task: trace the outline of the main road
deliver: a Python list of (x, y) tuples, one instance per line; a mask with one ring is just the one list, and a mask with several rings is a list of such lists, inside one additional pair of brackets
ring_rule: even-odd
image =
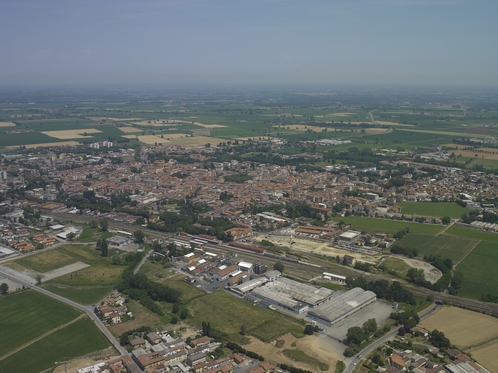
[[(344, 373), (352, 373), (356, 366), (361, 363), (363, 356), (367, 356), (369, 354), (375, 349), (394, 337), (398, 333), (398, 328), (395, 328), (382, 337), (366, 347), (353, 357), (349, 364), (345, 369)], [(438, 310), (441, 305), (435, 304), (430, 309), (424, 312), (419, 315), (420, 319), (421, 320), (431, 315)]]
[(78, 309), (86, 313), (94, 322), (98, 326), (101, 331), (112, 344), (121, 355), (127, 355), (127, 351), (121, 346), (117, 340), (107, 329), (100, 319), (94, 314), (94, 310), (92, 306), (84, 306), (77, 303), (68, 299), (53, 293), (37, 286), (29, 283), (21, 279), (15, 277), (10, 274), (5, 273), (0, 271), (0, 275), (1, 275), (26, 287), (30, 288), (43, 294), (66, 304), (70, 306)]

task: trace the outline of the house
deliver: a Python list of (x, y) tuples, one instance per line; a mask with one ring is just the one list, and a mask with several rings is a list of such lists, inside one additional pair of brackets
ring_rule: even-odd
[(347, 254), (343, 256), (343, 263), (350, 266), (354, 266), (356, 262), (356, 258), (354, 256), (348, 255)]
[(197, 352), (199, 353), (192, 354), (187, 356), (187, 359), (186, 364), (191, 367), (205, 362), (206, 360), (206, 353), (202, 352)]
[(129, 342), (133, 349), (141, 348), (145, 348), (146, 346), (145, 341), (143, 338), (139, 337), (134, 339)]
[(150, 332), (152, 333), (147, 334), (146, 339), (152, 344), (157, 344), (161, 342), (162, 340), (161, 336), (158, 334), (154, 332)]
[(410, 358), (406, 356), (398, 354), (399, 353), (394, 353), (391, 357), (391, 365), (401, 370), (406, 370), (410, 362)]

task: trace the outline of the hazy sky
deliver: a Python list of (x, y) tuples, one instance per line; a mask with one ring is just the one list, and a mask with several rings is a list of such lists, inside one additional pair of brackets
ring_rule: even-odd
[(386, 84), (477, 85), (498, 86), (498, 0), (330, 0), (324, 1), (302, 0), (141, 0), (77, 0), (0, 0), (0, 85), (14, 84), (115, 83), (193, 83), (219, 82), (361, 84)]

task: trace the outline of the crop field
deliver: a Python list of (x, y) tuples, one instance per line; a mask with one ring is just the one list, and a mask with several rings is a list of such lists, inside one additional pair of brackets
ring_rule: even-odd
[(420, 322), (420, 326), (430, 331), (435, 329), (444, 332), (445, 336), (450, 339), (451, 343), (462, 349), (471, 347), (498, 337), (498, 319), (491, 316), (455, 307), (447, 306), (443, 306), (439, 311)]
[(66, 361), (76, 357), (84, 355), (107, 348), (111, 345), (88, 317), (86, 317), (51, 334), (8, 357), (0, 362), (0, 371), (7, 372), (37, 373), (43, 370), (53, 367), (55, 361)]
[[(77, 310), (32, 290), (28, 290), (20, 293), (12, 294), (8, 296), (0, 298), (0, 313), (2, 316), (0, 323), (1, 334), (0, 343), (0, 357), (11, 351), (59, 326), (69, 322), (78, 317), (81, 313)], [(0, 371), (2, 371), (1, 364), (0, 365)], [(21, 371), (19, 370), (9, 370), (12, 371)]]
[(439, 233), (444, 227), (440, 225), (427, 224), (399, 221), (387, 219), (380, 219), (352, 216), (341, 218), (332, 218), (336, 221), (343, 221), (353, 226), (353, 229), (361, 231), (364, 230), (370, 233), (379, 233), (381, 232), (393, 234), (407, 227), (414, 233), (421, 233), (431, 235)]
[(491, 372), (498, 372), (498, 354), (495, 352), (498, 351), (498, 341), (496, 340), (493, 342), (491, 342), (479, 347), (470, 349), (469, 351), (472, 355), (473, 358)]
[(241, 325), (245, 325), (247, 329), (247, 333), (265, 342), (271, 341), (277, 337), (290, 332), (297, 335), (302, 335), (303, 330), (303, 326), (295, 324), (268, 310), (258, 307), (253, 306), (249, 303), (222, 292), (217, 292), (192, 300), (187, 307), (191, 316), (190, 320), (194, 323), (196, 327), (200, 327), (202, 322), (210, 322), (213, 328), (229, 335), (237, 335)]
[(442, 259), (450, 258), (455, 263), (459, 261), (474, 248), (480, 242), (477, 240), (464, 238), (446, 234), (435, 236), (413, 233), (409, 233), (396, 243), (400, 246), (418, 249), (419, 255), (422, 257), (426, 255), (439, 255)]
[(401, 213), (405, 215), (419, 215), (424, 216), (439, 217), (448, 216), (451, 218), (460, 218), (463, 214), (467, 214), (472, 210), (470, 209), (461, 207), (461, 206), (455, 203), (449, 202), (411, 202), (409, 203), (398, 203), (402, 208)]
[(447, 229), (446, 233), (462, 237), (470, 238), (497, 243), (498, 243), (498, 234), (495, 234), (467, 228), (461, 227), (453, 226)]
[(458, 270), (464, 273), (464, 280), (463, 285), (459, 292), (461, 295), (472, 298), (478, 298), (489, 293), (494, 295), (498, 295), (498, 266), (498, 252), (497, 245), (491, 242), (481, 241), (469, 255), (458, 265)]
[(46, 283), (41, 285), (41, 287), (51, 292), (59, 295), (83, 305), (90, 305), (95, 304), (99, 302), (109, 294), (111, 293), (114, 287), (112, 286), (71, 286), (55, 283)]

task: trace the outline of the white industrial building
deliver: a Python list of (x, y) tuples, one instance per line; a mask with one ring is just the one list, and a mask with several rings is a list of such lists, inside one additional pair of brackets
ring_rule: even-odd
[(372, 303), (376, 300), (376, 294), (370, 291), (366, 291), (360, 288), (354, 288), (346, 292), (339, 294), (320, 306), (312, 310), (308, 311), (307, 317), (323, 324), (329, 326), (341, 320)]

